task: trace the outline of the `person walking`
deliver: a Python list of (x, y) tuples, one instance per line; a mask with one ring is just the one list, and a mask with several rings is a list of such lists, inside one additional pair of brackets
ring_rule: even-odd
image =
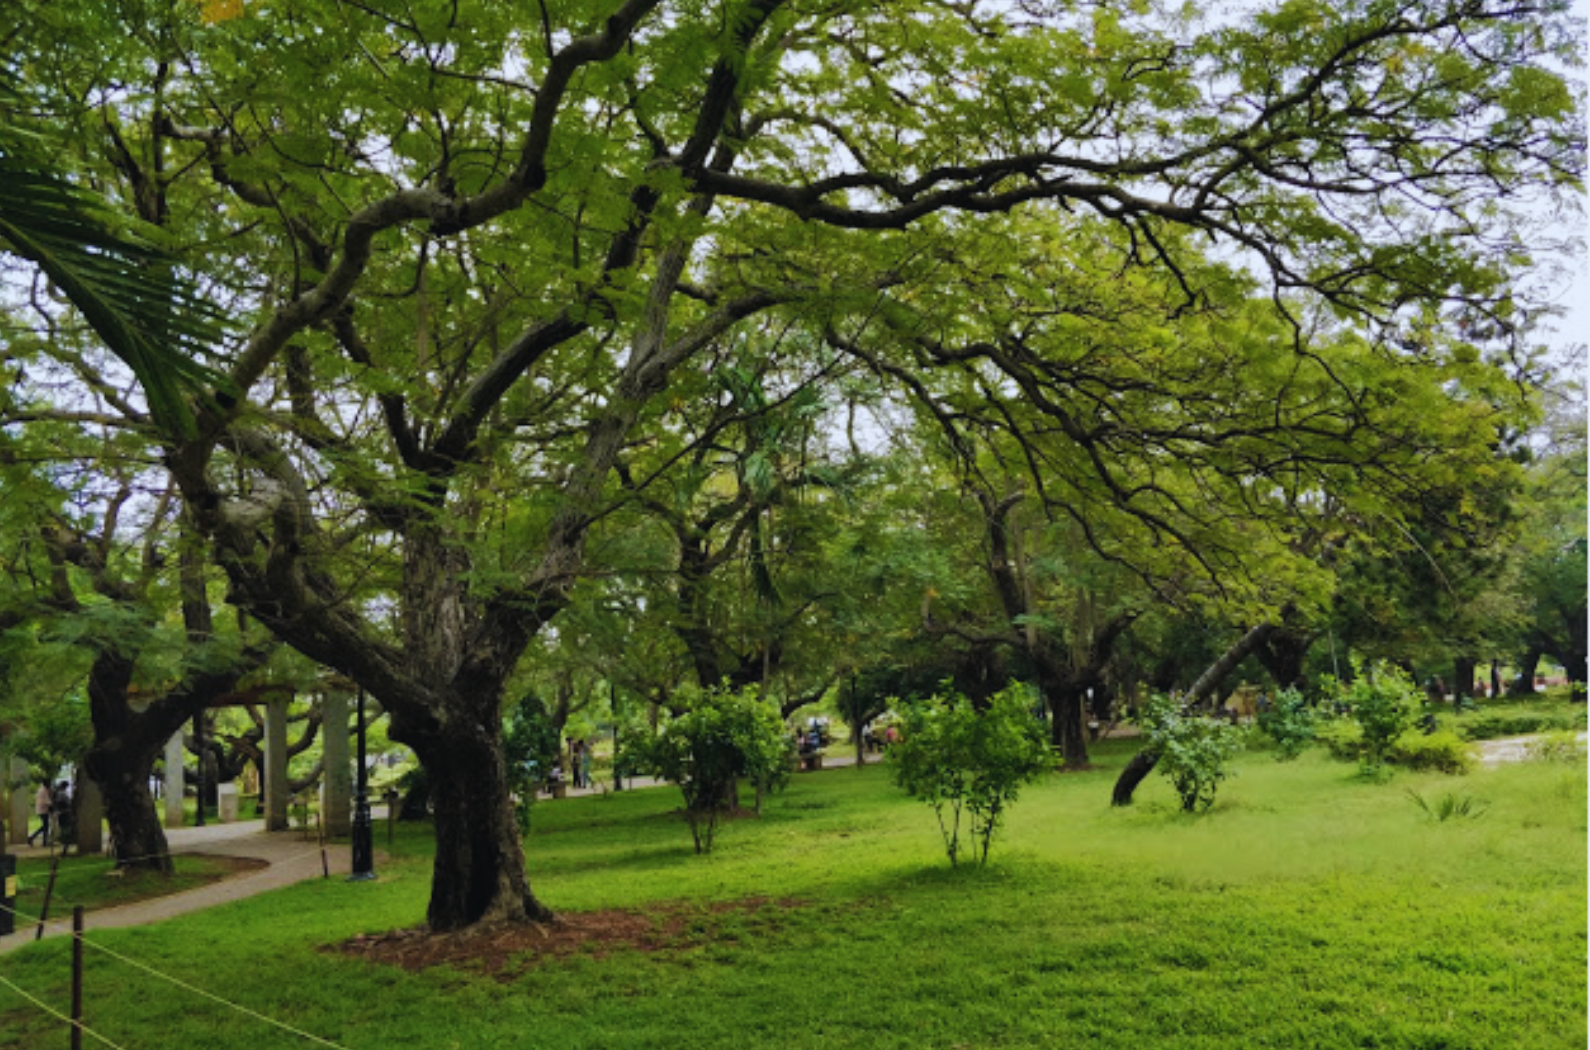
[(28, 836), (27, 842), (30, 846), (36, 837), (42, 836), (42, 844), (48, 848), (50, 844), (51, 815), (53, 807), (53, 799), (48, 782), (40, 785), (35, 797), (35, 812), (40, 820), (40, 827)]
[(65, 849), (69, 848), (76, 840), (75, 832), (68, 831), (72, 826), (73, 815), (71, 785), (67, 780), (57, 782), (52, 798), (55, 840)]
[(591, 741), (587, 740), (582, 742), (580, 757), (580, 772), (581, 786), (586, 789), (592, 788), (592, 770), (593, 758)]

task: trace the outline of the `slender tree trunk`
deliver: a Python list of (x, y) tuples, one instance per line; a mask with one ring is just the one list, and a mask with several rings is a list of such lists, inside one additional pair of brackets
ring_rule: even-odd
[(1453, 691), (1455, 700), (1471, 699), (1474, 693), (1474, 685), (1477, 661), (1473, 656), (1465, 655), (1454, 659), (1454, 676)]
[[(1194, 706), (1218, 687), (1221, 681), (1274, 632), (1275, 624), (1263, 623), (1254, 627), (1200, 675), (1184, 699), (1189, 705)], [(1131, 804), (1135, 789), (1157, 764), (1159, 756), (1156, 751), (1147, 748), (1135, 755), (1119, 776), (1112, 792), (1112, 805), (1123, 806)]]
[(1543, 651), (1537, 644), (1532, 644), (1520, 658), (1517, 675), (1508, 688), (1508, 694), (1514, 696), (1534, 694), (1534, 679)]

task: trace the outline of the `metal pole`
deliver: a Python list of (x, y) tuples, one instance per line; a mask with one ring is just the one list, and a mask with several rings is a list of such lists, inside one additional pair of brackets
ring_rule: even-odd
[(83, 947), (84, 909), (81, 905), (73, 908), (72, 984), (71, 989), (71, 1050), (82, 1050), (82, 1023)]
[(357, 713), (357, 769), (355, 803), (351, 833), (352, 871), (348, 881), (364, 881), (374, 879), (372, 827), (371, 812), (368, 793), (368, 774), (366, 760), (366, 724), (364, 691), (362, 687), (358, 690)]

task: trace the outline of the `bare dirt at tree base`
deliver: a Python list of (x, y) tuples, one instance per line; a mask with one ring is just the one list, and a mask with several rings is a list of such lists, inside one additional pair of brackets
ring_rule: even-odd
[(398, 967), (414, 972), (445, 965), (490, 975), (508, 981), (548, 960), (577, 955), (601, 958), (614, 951), (665, 952), (693, 948), (708, 939), (718, 942), (730, 940), (747, 929), (742, 921), (734, 932), (717, 931), (727, 916), (747, 916), (755, 924), (774, 924), (779, 914), (805, 905), (801, 900), (755, 897), (706, 905), (676, 902), (641, 910), (618, 910), (565, 914), (546, 924), (501, 924), (475, 927), (454, 933), (433, 934), (424, 928), (394, 930), (383, 934), (367, 934), (321, 949), (326, 952)]

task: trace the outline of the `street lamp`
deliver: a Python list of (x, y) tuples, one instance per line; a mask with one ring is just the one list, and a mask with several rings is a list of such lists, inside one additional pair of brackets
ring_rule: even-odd
[(354, 812), (351, 833), (352, 872), (347, 881), (368, 881), (376, 878), (373, 866), (373, 832), (368, 790), (368, 773), (366, 759), (366, 726), (364, 689), (359, 687), (357, 703), (357, 774)]

